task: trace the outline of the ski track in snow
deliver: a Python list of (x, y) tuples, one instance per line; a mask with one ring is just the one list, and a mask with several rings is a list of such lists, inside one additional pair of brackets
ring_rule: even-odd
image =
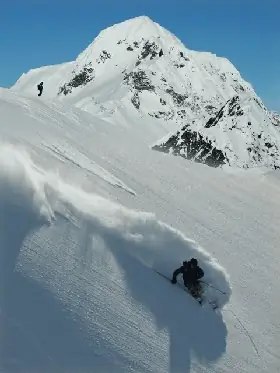
[[(75, 166), (80, 167), (85, 171), (91, 172), (112, 185), (123, 189), (133, 195), (137, 194), (122, 182), (118, 179), (113, 176), (107, 171), (92, 161), (89, 161), (87, 157), (78, 153), (74, 157), (69, 154), (69, 149), (61, 149), (55, 146), (51, 146), (53, 147), (48, 147), (51, 151), (57, 155), (62, 160), (72, 164)], [(81, 156), (81, 163), (78, 164), (77, 157)], [(88, 162), (88, 166), (84, 165)], [(83, 164), (83, 166), (80, 165)]]

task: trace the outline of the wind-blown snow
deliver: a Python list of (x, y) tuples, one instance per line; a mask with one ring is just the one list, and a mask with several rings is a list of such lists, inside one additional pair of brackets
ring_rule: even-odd
[(1, 261), (1, 286), (3, 286), (3, 274), (6, 274), (13, 269), (16, 256), (20, 248), (21, 241), (27, 233), (37, 223), (51, 221), (52, 211), (44, 195), (44, 189), (39, 177), (36, 177), (36, 173), (32, 169), (30, 160), (28, 156), (25, 152), (21, 152), (12, 146), (1, 144), (0, 147), (0, 213)]
[[(65, 202), (75, 208), (78, 213), (82, 213), (90, 219), (92, 228), (107, 247), (114, 247), (116, 250), (123, 251), (123, 255), (129, 255), (137, 259), (146, 266), (162, 272), (171, 277), (172, 272), (176, 267), (180, 266), (185, 258), (196, 257), (205, 272), (204, 280), (213, 287), (206, 290), (206, 294), (210, 301), (216, 301), (217, 305), (221, 308), (229, 299), (231, 292), (229, 281), (224, 269), (206, 252), (192, 241), (188, 239), (181, 233), (173, 229), (167, 225), (157, 220), (154, 214), (140, 212), (128, 209), (118, 204), (115, 204), (103, 198), (92, 194), (90, 195), (60, 183), (59, 190), (63, 190), (62, 198), (68, 197)], [(214, 287), (221, 291), (215, 291)], [(174, 248), (171, 252), (170, 248)]]

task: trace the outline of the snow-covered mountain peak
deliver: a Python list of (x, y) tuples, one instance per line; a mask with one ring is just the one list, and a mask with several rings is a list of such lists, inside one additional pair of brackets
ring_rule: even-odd
[[(82, 106), (85, 106), (84, 97), (94, 96), (97, 102), (108, 102), (116, 99), (119, 101), (127, 96), (128, 91), (137, 90), (140, 103), (143, 102), (142, 108), (146, 105), (144, 97), (139, 96), (139, 91), (153, 91), (145, 85), (140, 86), (135, 83), (136, 79), (150, 81), (149, 87), (154, 87), (153, 90), (162, 101), (159, 106), (170, 118), (169, 113), (174, 111), (174, 99), (176, 92), (188, 96), (192, 96), (192, 102), (203, 96), (209, 101), (224, 103), (229, 96), (234, 94), (241, 90), (251, 90), (251, 86), (242, 80), (239, 73), (229, 61), (207, 52), (197, 52), (188, 50), (177, 37), (161, 26), (145, 16), (140, 16), (114, 25), (102, 31), (94, 40), (77, 58), (75, 62), (64, 65), (59, 65), (55, 74), (52, 67), (48, 76), (45, 67), (41, 76), (34, 70), (22, 76), (13, 88), (33, 93), (36, 87), (34, 75), (37, 81), (41, 79), (45, 81), (44, 97), (67, 99), (76, 102), (83, 100)], [(133, 84), (127, 87), (127, 73), (133, 77)], [(168, 89), (172, 99), (167, 100), (163, 97)], [(204, 102), (195, 109), (195, 114), (204, 106)], [(91, 99), (90, 105), (85, 108), (91, 111), (93, 104)], [(155, 115), (148, 107), (144, 112)], [(134, 98), (130, 103), (134, 104), (139, 100)], [(107, 89), (104, 93), (104, 85)], [(102, 89), (104, 94), (99, 93)], [(143, 79), (138, 79), (140, 75)], [(154, 107), (158, 106), (154, 103)]]
[(101, 31), (97, 37), (95, 38), (94, 42), (104, 41), (108, 38), (110, 43), (112, 44), (116, 41), (122, 40), (124, 39), (128, 40), (143, 39), (141, 38), (147, 39), (153, 37), (159, 37), (165, 34), (166, 30), (157, 23), (153, 21), (147, 16), (141, 16), (126, 20), (117, 24), (115, 24)]
[(13, 88), (19, 90), (34, 94), (37, 80), (44, 80), (45, 84), (44, 97), (66, 99), (91, 112), (107, 111), (107, 114), (113, 113), (120, 107), (129, 106), (155, 119), (174, 120), (181, 123), (182, 116), (196, 116), (210, 110), (211, 113), (221, 105), (225, 103), (228, 98), (242, 91), (253, 91), (250, 85), (241, 78), (239, 73), (227, 59), (218, 57), (208, 52), (197, 52), (188, 50), (177, 37), (161, 26), (145, 16), (140, 16), (114, 25), (102, 31), (94, 40), (77, 58), (73, 63), (58, 66), (56, 73), (52, 67), (48, 76), (45, 68), (41, 75), (34, 71), (22, 76)]
[(128, 44), (136, 40), (155, 38), (159, 38), (162, 33), (163, 29), (148, 17), (144, 16), (140, 16), (111, 26), (101, 31), (93, 41), (77, 58), (77, 63), (86, 64), (95, 60), (97, 52), (100, 53), (104, 50), (108, 50), (112, 54), (116, 54), (121, 50), (120, 44)]
[[(249, 117), (255, 120), (242, 120), (248, 115), (236, 119), (243, 134), (248, 133), (247, 122), (258, 123), (265, 123), (265, 131), (269, 132), (268, 137), (274, 136), (279, 149), (279, 136), (274, 130), (278, 123), (278, 116), (270, 114), (249, 83), (244, 80), (230, 61), (209, 52), (198, 52), (187, 49), (177, 37), (144, 15), (114, 25), (102, 31), (94, 40), (77, 58), (74, 62), (34, 70), (22, 76), (12, 89), (34, 95), (38, 82), (44, 81), (44, 92), (41, 98), (54, 99), (64, 101), (109, 121), (130, 129), (138, 127), (138, 135), (145, 137), (145, 141), (150, 145), (162, 137), (187, 127), (204, 137), (206, 123), (218, 114), (227, 102), (238, 96), (242, 103), (243, 111), (247, 113), (245, 107), (252, 105)], [(220, 124), (214, 128), (215, 145), (223, 143), (220, 149), (225, 157), (224, 144), (234, 151), (240, 152), (240, 146), (230, 144), (224, 138), (224, 124)], [(275, 165), (275, 158), (272, 162), (264, 162)], [(230, 118), (229, 128), (233, 125)], [(255, 135), (250, 133), (248, 139)], [(234, 159), (240, 156), (235, 154)]]

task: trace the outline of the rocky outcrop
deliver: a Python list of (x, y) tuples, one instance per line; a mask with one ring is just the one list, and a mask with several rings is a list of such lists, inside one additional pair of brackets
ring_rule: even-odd
[(182, 127), (182, 129), (168, 139), (161, 143), (156, 144), (152, 149), (181, 156), (194, 161), (204, 163), (209, 166), (214, 167), (218, 167), (226, 164), (243, 168), (258, 167), (267, 167), (275, 169), (280, 167), (280, 146), (279, 135), (273, 127), (269, 117), (263, 107), (255, 100), (245, 96), (241, 97), (236, 95), (228, 100), (215, 115), (209, 117), (206, 122), (195, 120)]
[(75, 88), (86, 85), (94, 79), (94, 70), (91, 66), (91, 64), (89, 64), (83, 68), (79, 73), (73, 73), (73, 77), (70, 81), (59, 88), (59, 93), (58, 91), (59, 96), (62, 92), (65, 96), (72, 92), (73, 88)]
[(199, 133), (195, 131), (191, 131), (188, 127), (184, 127), (182, 130), (175, 135), (171, 136), (165, 143), (161, 145), (157, 145), (153, 146), (154, 150), (162, 151), (166, 153), (171, 153), (174, 155), (178, 155), (190, 160), (205, 164), (212, 167), (218, 167), (226, 163), (226, 159), (224, 154), (223, 154), (222, 150), (216, 148), (211, 142), (211, 140), (208, 140)]

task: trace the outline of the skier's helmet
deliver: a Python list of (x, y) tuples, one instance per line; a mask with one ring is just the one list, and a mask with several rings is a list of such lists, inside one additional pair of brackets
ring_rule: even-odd
[(190, 262), (192, 265), (193, 266), (197, 266), (198, 262), (197, 259), (193, 258), (190, 260)]

